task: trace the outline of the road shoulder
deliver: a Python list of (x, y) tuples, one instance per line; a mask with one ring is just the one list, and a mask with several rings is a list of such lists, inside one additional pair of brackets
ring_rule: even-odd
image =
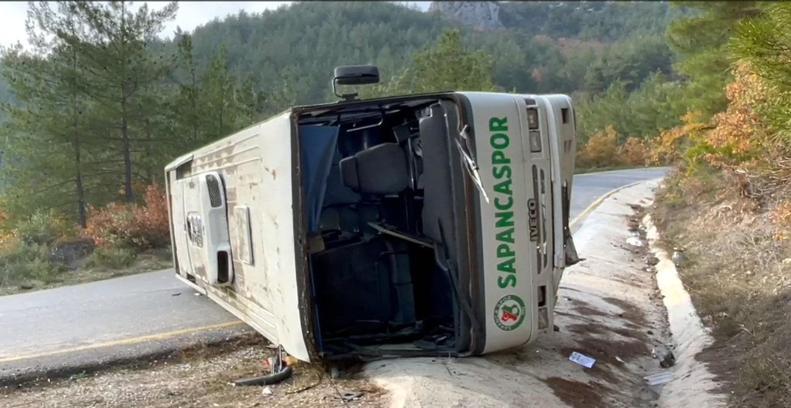
[[(637, 241), (642, 208), (650, 205), (658, 179), (623, 188), (597, 204), (574, 235), (577, 250), (586, 261), (567, 269), (561, 284), (555, 318), (560, 331), (541, 335), (535, 343), (506, 352), (481, 357), (452, 359), (444, 358), (403, 359), (370, 363), (364, 371), (375, 383), (390, 391), (394, 407), (420, 406), (620, 407), (650, 406), (658, 402), (662, 388), (646, 384), (645, 376), (664, 371), (655, 355), (672, 344), (665, 310), (651, 268), (652, 259), (643, 240)], [(597, 359), (593, 368), (584, 368), (568, 360), (570, 354), (575, 351)]]
[(53, 379), (107, 370), (115, 366), (167, 357), (178, 353), (182, 350), (198, 347), (208, 347), (236, 340), (255, 332), (251, 328), (239, 321), (222, 324), (150, 336), (134, 338), (129, 341), (110, 342), (106, 344), (92, 344), (79, 347), (17, 358), (0, 359), (0, 386), (11, 386), (43, 379)]

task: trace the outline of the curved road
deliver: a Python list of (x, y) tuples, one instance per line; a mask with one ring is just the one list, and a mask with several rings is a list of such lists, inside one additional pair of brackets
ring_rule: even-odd
[[(250, 329), (230, 314), (202, 296), (195, 296), (194, 292), (175, 278), (170, 269), (84, 284), (15, 295), (0, 298), (0, 384), (45, 372), (68, 372), (113, 361), (134, 359), (175, 350), (201, 342), (221, 341)], [(663, 177), (667, 168), (652, 168), (589, 173), (575, 176), (572, 197), (572, 219), (581, 213), (598, 198), (614, 189), (637, 182)]]
[(637, 182), (664, 177), (669, 168), (664, 167), (656, 168), (621, 170), (580, 174), (574, 175), (572, 195), (571, 216), (572, 220), (580, 214), (598, 198), (615, 189)]

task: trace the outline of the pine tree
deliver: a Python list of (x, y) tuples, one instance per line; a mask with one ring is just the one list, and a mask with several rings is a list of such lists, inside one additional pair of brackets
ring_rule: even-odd
[(443, 33), (435, 47), (423, 51), (415, 55), (410, 75), (406, 79), (411, 89), (415, 92), (424, 92), (444, 90), (491, 91), (496, 89), (492, 79), (493, 73), (493, 65), (489, 56), (480, 51), (470, 51), (463, 46), (460, 30), (451, 30)]
[[(134, 170), (135, 148), (138, 143), (151, 143), (151, 136), (146, 134), (146, 109), (152, 106), (144, 99), (146, 89), (164, 79), (172, 62), (149, 52), (149, 45), (161, 31), (165, 22), (175, 17), (176, 3), (171, 3), (157, 11), (150, 11), (146, 5), (140, 6), (136, 11), (132, 11), (130, 2), (122, 1), (106, 2), (71, 2), (88, 27), (88, 41), (79, 44), (81, 53), (91, 75), (92, 85), (89, 95), (100, 111), (96, 118), (104, 123), (98, 124), (107, 134), (107, 140), (116, 144), (123, 161), (123, 195), (127, 202), (133, 201), (135, 196), (133, 188), (135, 176)], [(145, 150), (136, 152), (146, 155)]]
[(493, 81), (493, 65), (489, 56), (480, 51), (471, 51), (464, 47), (460, 31), (456, 30), (449, 30), (442, 34), (436, 45), (416, 53), (411, 64), (388, 83), (373, 88), (369, 91), (364, 91), (365, 96), (417, 93), (458, 90), (463, 91), (492, 91), (497, 89)]
[(758, 74), (767, 86), (768, 102), (762, 106), (756, 107), (768, 121), (779, 136), (783, 139), (786, 152), (791, 154), (791, 64), (791, 6), (787, 3), (775, 3), (769, 5), (763, 17), (759, 19), (745, 21), (737, 27), (737, 33), (731, 44), (731, 49), (735, 56), (748, 63), (753, 70)]
[(675, 5), (698, 10), (696, 14), (677, 20), (670, 25), (667, 32), (668, 42), (678, 58), (675, 68), (688, 79), (687, 90), (685, 97), (691, 111), (698, 111), (708, 117), (725, 109), (727, 103), (724, 91), (725, 85), (731, 81), (730, 68), (730, 56), (727, 49), (727, 45), (734, 32), (736, 26), (742, 21), (758, 16), (762, 10), (756, 1), (741, 1), (739, 2), (679, 2)]
[(202, 129), (202, 121), (205, 116), (200, 104), (200, 89), (198, 68), (195, 60), (191, 35), (184, 33), (179, 29), (175, 36), (178, 49), (178, 66), (181, 79), (177, 74), (174, 79), (178, 88), (170, 107), (170, 111), (175, 132), (185, 135), (191, 146), (198, 146), (203, 142)]
[(207, 120), (206, 125), (209, 132), (209, 139), (212, 140), (226, 136), (238, 128), (238, 120), (239, 108), (236, 98), (236, 82), (229, 72), (227, 66), (227, 53), (224, 46), (211, 62), (209, 67), (202, 79), (202, 96)]
[(84, 34), (84, 26), (76, 16), (74, 8), (61, 2), (56, 13), (44, 2), (31, 5), (27, 26), (30, 42), (34, 48), (30, 53), (18, 48), (8, 49), (4, 54), (4, 73), (17, 99), (16, 104), (6, 106), (10, 121), (4, 129), (15, 154), (10, 172), (14, 183), (16, 211), (24, 213), (43, 206), (72, 205), (79, 225), (85, 228), (87, 203), (86, 168), (91, 164), (84, 162), (85, 146), (85, 128), (84, 113), (88, 106), (82, 101), (85, 84), (85, 71), (78, 49), (73, 46), (74, 41), (81, 41)]

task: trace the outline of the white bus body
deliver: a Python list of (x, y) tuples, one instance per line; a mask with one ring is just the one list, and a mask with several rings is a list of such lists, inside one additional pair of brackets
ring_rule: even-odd
[(534, 340), (537, 334), (552, 329), (556, 291), (564, 266), (577, 261), (567, 222), (575, 152), (575, 120), (570, 98), (563, 95), (527, 95), (469, 92), (450, 92), (296, 107), (179, 158), (165, 167), (176, 275), (302, 361), (393, 355), (475, 355), (515, 347)]

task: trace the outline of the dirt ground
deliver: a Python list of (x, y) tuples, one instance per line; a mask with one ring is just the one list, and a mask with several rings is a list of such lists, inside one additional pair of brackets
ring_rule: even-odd
[(697, 359), (706, 363), (725, 385), (730, 398), (729, 406), (737, 407), (791, 407), (791, 358), (787, 352), (791, 331), (791, 240), (780, 238), (783, 234), (771, 220), (772, 202), (761, 202), (738, 195), (729, 181), (719, 176), (706, 180), (686, 179), (677, 175), (671, 175), (657, 196), (657, 202), (652, 215), (664, 238), (664, 246), (669, 253), (676, 253), (679, 273), (706, 325), (711, 328), (715, 341), (713, 346), (697, 355)]
[(41, 380), (16, 387), (0, 388), (0, 406), (7, 408), (30, 407), (239, 407), (375, 407), (386, 405), (387, 399), (383, 390), (354, 374), (348, 374), (346, 378), (330, 379), (320, 367), (304, 364), (296, 364), (293, 378), (276, 385), (235, 387), (229, 383), (233, 380), (265, 374), (264, 360), (274, 352), (259, 335), (251, 335), (240, 340), (219, 346), (203, 347), (186, 351), (163, 360), (146, 362), (89, 374), (84, 374), (56, 380)]

